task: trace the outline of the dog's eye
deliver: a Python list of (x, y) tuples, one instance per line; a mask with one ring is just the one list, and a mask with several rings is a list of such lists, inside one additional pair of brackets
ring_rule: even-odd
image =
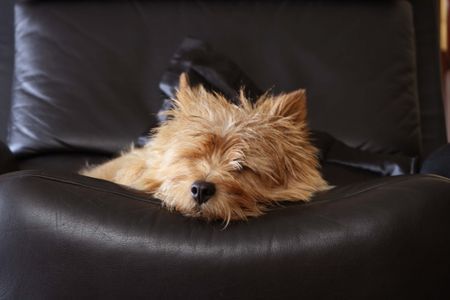
[(240, 171), (242, 169), (243, 165), (242, 166), (242, 161), (238, 160), (232, 160), (230, 163), (231, 167), (236, 171)]
[(243, 173), (245, 172), (252, 173), (257, 175), (257, 172), (253, 169), (244, 164), (242, 161), (234, 161), (232, 162), (234, 170), (239, 173)]
[(249, 167), (245, 165), (241, 165), (241, 167), (239, 171), (240, 172), (250, 172), (255, 173), (254, 170)]

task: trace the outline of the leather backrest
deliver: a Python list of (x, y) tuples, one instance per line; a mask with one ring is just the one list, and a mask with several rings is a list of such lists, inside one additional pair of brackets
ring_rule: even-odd
[(2, 0), (0, 3), (0, 141), (6, 141), (7, 121), (9, 119), (10, 109), (10, 103), (12, 83), (12, 75), (14, 52), (13, 13), (13, 0)]
[(444, 111), (443, 107), (442, 82), (442, 76), (440, 56), (440, 39), (439, 34), (440, 30), (438, 21), (440, 18), (440, 1), (434, 0), (412, 0), (414, 7), (414, 15), (416, 39), (416, 48), (417, 75), (419, 92), (423, 157), (424, 157), (447, 142)]
[(208, 41), (219, 51), (232, 59), (261, 87), (272, 88), (275, 92), (306, 88), (308, 92), (309, 119), (312, 128), (328, 132), (352, 146), (376, 152), (398, 152), (413, 156), (421, 153), (421, 135), (415, 54), (415, 40), (412, 9), (409, 1), (353, 2), (304, 2), (300, 1), (186, 2), (173, 1), (129, 2), (71, 2), (46, 1), (16, 4), (16, 55), (15, 78), (9, 145), (18, 156), (53, 151), (69, 151), (92, 150), (100, 152), (114, 152), (123, 148), (154, 121), (153, 114), (159, 109), (161, 102), (157, 84), (171, 56), (183, 38), (190, 35)]

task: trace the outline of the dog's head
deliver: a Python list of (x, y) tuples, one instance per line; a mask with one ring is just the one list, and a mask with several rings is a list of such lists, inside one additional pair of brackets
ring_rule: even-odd
[(152, 154), (152, 172), (159, 182), (155, 194), (167, 207), (176, 209), (186, 215), (227, 221), (261, 215), (271, 202), (285, 200), (308, 200), (312, 194), (326, 186), (318, 171), (317, 151), (309, 142), (306, 120), (306, 99), (304, 90), (276, 96), (264, 95), (254, 105), (241, 94), (239, 106), (233, 104), (220, 95), (207, 92), (202, 86), (190, 88), (186, 76), (182, 74), (174, 109), (168, 112), (171, 118), (155, 130), (153, 140), (146, 146)]

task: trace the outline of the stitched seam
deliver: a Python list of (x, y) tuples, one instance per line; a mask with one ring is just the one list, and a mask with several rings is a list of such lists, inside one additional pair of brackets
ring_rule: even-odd
[[(346, 195), (338, 197), (323, 199), (316, 199), (318, 200), (313, 199), (309, 202), (296, 202), (286, 201), (282, 204), (278, 206), (274, 206), (270, 209), (272, 210), (285, 209), (297, 205), (308, 206), (312, 206), (316, 204), (325, 203), (344, 199), (348, 198), (374, 190), (377, 190), (382, 187), (391, 186), (395, 184), (400, 183), (407, 181), (410, 177), (407, 178), (397, 179), (393, 182), (385, 183), (381, 183), (377, 185)], [(432, 174), (419, 174), (424, 178), (431, 179), (429, 178), (440, 179), (440, 181), (450, 183), (450, 180), (448, 180), (444, 177)]]
[[(409, 180), (412, 177), (406, 177), (408, 178), (397, 179), (396, 178), (394, 182), (385, 183), (381, 183), (377, 185), (366, 188), (352, 193), (347, 195), (344, 195), (340, 197), (319, 200), (306, 203), (304, 204), (312, 204), (316, 203), (332, 201), (344, 199), (368, 192), (373, 190), (377, 190), (380, 188), (393, 185), (394, 184), (401, 183)], [(437, 179), (444, 182), (450, 183), (450, 181), (442, 177), (430, 174), (422, 174), (422, 178), (426, 178), (428, 179), (432, 178)]]
[[(30, 177), (40, 178), (45, 180), (57, 182), (76, 186), (91, 190), (122, 196), (128, 198), (153, 204), (160, 206), (159, 200), (155, 199), (155, 198), (137, 197), (127, 194), (99, 188), (73, 181), (56, 177), (45, 175), (33, 174), (29, 172), (24, 173), (16, 174), (11, 176), (7, 176), (6, 180), (17, 178)], [(344, 199), (368, 192), (374, 190), (376, 190), (382, 187), (389, 186), (400, 183), (410, 180), (411, 177), (405, 177), (407, 178), (396, 179), (392, 182), (382, 183), (354, 192), (350, 194), (339, 197), (328, 199), (319, 199), (316, 201), (313, 200), (312, 202), (302, 203), (304, 205), (312, 205), (316, 203), (326, 202), (339, 200)], [(445, 182), (446, 181), (450, 183), (450, 181), (442, 177), (430, 174), (425, 174), (421, 177), (429, 179), (429, 178), (438, 179)], [(286, 201), (289, 203), (293, 203), (295, 202)]]
[(42, 175), (26, 173), (22, 173), (13, 176), (9, 176), (6, 180), (17, 178), (29, 177), (33, 177), (55, 182), (67, 184), (84, 188), (90, 190), (107, 193), (108, 194), (112, 194), (140, 201), (145, 201), (143, 202), (149, 203), (160, 206), (160, 200), (154, 199), (155, 198), (138, 197), (128, 194), (120, 192), (117, 192), (105, 189), (92, 186), (69, 180), (46, 175)]

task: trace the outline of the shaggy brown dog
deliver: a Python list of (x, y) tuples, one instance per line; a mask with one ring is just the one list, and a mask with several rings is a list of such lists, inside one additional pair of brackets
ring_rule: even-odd
[(83, 170), (84, 175), (107, 180), (149, 193), (160, 199), (167, 208), (176, 210), (188, 216), (199, 217), (210, 220), (220, 219), (226, 222), (260, 215), (273, 203), (279, 201), (308, 201), (313, 193), (327, 188), (326, 182), (322, 179), (318, 168), (317, 149), (311, 145), (306, 120), (306, 99), (304, 89), (276, 96), (264, 95), (254, 105), (241, 93), (240, 100), (241, 106), (234, 105), (218, 94), (209, 93), (201, 86), (194, 88), (189, 87), (186, 76), (182, 75), (180, 79), (180, 87), (174, 100), (176, 107), (167, 113), (171, 118), (154, 131), (151, 141), (142, 149), (133, 149), (117, 158), (99, 166)]

